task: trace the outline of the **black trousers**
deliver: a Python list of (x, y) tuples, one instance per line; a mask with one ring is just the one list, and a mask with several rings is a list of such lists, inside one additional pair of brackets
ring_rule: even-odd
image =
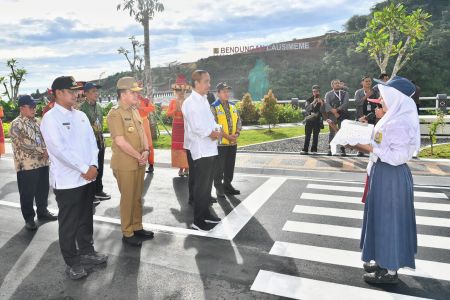
[(192, 203), (193, 203), (194, 197), (194, 189), (195, 167), (194, 162), (192, 158), (191, 154), (189, 150), (186, 150), (188, 162), (189, 170), (188, 184), (189, 196), (189, 202)]
[(218, 146), (218, 155), (215, 174), (214, 179), (214, 185), (216, 189), (219, 193), (223, 194), (225, 188), (231, 187), (231, 183), (233, 179), (234, 175), (235, 164), (236, 158), (237, 149), (237, 145), (230, 146)]
[(98, 160), (98, 172), (95, 183), (95, 193), (99, 193), (103, 191), (103, 185), (102, 180), (104, 168), (104, 164), (105, 148), (99, 147)]
[(62, 255), (67, 265), (72, 266), (80, 263), (79, 255), (88, 254), (94, 252), (93, 241), (93, 201), (95, 189), (95, 182), (83, 186), (71, 189), (54, 189), (59, 210), (58, 220), (59, 224), (59, 241)]
[[(213, 156), (211, 157), (206, 157), (198, 159), (193, 161), (194, 169), (193, 195), (194, 217), (194, 223), (202, 222), (211, 215), (209, 210), (211, 199), (211, 193), (212, 187), (216, 164), (217, 156)], [(191, 172), (189, 176), (193, 176)]]
[(311, 135), (313, 135), (313, 142), (311, 147), (311, 151), (313, 152), (317, 152), (318, 142), (320, 130), (320, 122), (307, 122), (305, 126), (305, 139), (304, 146), (302, 150), (306, 152), (308, 152), (311, 138)]
[(31, 170), (17, 171), (17, 180), (20, 197), (21, 210), (23, 217), (26, 222), (33, 219), (36, 215), (33, 206), (33, 201), (36, 201), (37, 212), (38, 216), (46, 212), (48, 204), (49, 182), (49, 167), (47, 166)]

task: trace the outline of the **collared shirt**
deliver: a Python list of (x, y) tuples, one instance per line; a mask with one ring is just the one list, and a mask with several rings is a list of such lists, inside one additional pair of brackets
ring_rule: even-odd
[(217, 141), (210, 138), (209, 136), (218, 126), (210, 109), (210, 105), (206, 96), (201, 95), (195, 91), (192, 91), (191, 95), (183, 102), (182, 111), (184, 118), (185, 135), (184, 136), (184, 148), (190, 150), (193, 160), (196, 160), (205, 157), (209, 157), (218, 155)]
[(414, 154), (413, 148), (415, 142), (410, 133), (412, 129), (400, 119), (401, 120), (391, 120), (383, 125), (379, 132), (374, 132), (374, 138), (372, 142), (373, 149), (373, 153), (382, 161), (393, 166), (397, 166), (408, 162)]
[[(363, 88), (356, 91), (355, 95), (356, 117), (359, 118), (363, 116), (367, 116), (370, 113), (375, 111), (376, 105), (367, 101), (367, 99), (362, 99), (367, 96), (366, 95), (364, 88)], [(372, 94), (369, 98), (377, 98), (379, 97), (378, 92), (373, 89), (372, 90)]]
[(123, 136), (133, 149), (140, 153), (144, 152), (145, 142), (145, 132), (142, 124), (142, 120), (136, 107), (127, 105), (119, 101), (119, 104), (111, 108), (110, 112), (108, 113), (107, 120), (112, 140), (112, 147), (111, 168), (114, 170), (125, 170), (129, 171), (136, 170), (140, 168), (145, 168), (145, 166), (139, 166), (138, 160), (125, 152), (116, 144), (116, 137)]
[(56, 189), (69, 189), (79, 187), (90, 183), (80, 176), (86, 173), (91, 165), (98, 166), (98, 149), (94, 134), (88, 118), (83, 112), (74, 109), (68, 110), (60, 105), (55, 103), (55, 107), (45, 114), (42, 120), (40, 128), (46, 144), (51, 163), (50, 168), (50, 182), (52, 187)]
[(99, 147), (104, 148), (103, 127), (103, 110), (101, 106), (96, 102), (93, 104), (89, 103), (86, 99), (80, 106), (80, 110), (85, 113), (89, 120), (93, 130)]
[(12, 144), (16, 171), (22, 171), (31, 170), (47, 166), (50, 164), (45, 154), (46, 150), (46, 146), (40, 130), (38, 122), (35, 118), (30, 118), (19, 116), (11, 122), (10, 133)]
[(332, 109), (334, 108), (343, 113), (348, 113), (349, 99), (349, 95), (347, 91), (343, 90), (332, 90), (328, 92), (327, 92), (325, 96), (325, 111), (328, 112)]

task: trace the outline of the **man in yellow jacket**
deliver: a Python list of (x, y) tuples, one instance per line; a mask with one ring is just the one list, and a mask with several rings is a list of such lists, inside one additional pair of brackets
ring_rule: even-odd
[(231, 87), (224, 83), (219, 83), (216, 88), (219, 99), (212, 103), (211, 107), (217, 123), (222, 126), (223, 132), (222, 139), (218, 145), (218, 158), (214, 181), (218, 199), (225, 199), (225, 194), (236, 195), (240, 194), (240, 191), (234, 188), (231, 183), (233, 179), (235, 164), (237, 149), (237, 140), (240, 134), (242, 127), (241, 118), (236, 108), (233, 103), (229, 102)]

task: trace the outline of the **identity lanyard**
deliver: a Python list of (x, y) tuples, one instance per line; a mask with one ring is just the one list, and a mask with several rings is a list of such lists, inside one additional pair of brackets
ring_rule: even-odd
[[(367, 100), (369, 98), (367, 97), (366, 98), (367, 105), (366, 107), (368, 112), (372, 111), (372, 107), (371, 103)], [(363, 89), (364, 95), (365, 96), (367, 96), (365, 89), (364, 91)]]
[(341, 101), (341, 91), (339, 90), (337, 94), (334, 90), (335, 97), (336, 96), (339, 100), (340, 103)]
[(28, 127), (29, 132), (33, 134), (34, 136), (35, 143), (39, 146), (42, 144), (42, 140), (40, 135), (41, 135), (39, 130), (35, 123), (31, 119), (27, 119), (24, 123), (24, 125), (27, 129)]

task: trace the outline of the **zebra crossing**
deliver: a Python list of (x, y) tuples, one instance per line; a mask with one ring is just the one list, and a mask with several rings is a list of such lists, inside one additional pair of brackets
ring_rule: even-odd
[[(336, 239), (355, 242), (360, 240), (361, 230), (359, 226), (349, 226), (349, 224), (361, 223), (363, 215), (363, 206), (361, 202), (361, 196), (363, 192), (363, 186), (350, 183), (337, 183), (329, 184), (322, 182), (318, 183), (308, 183), (291, 212), (280, 231), (289, 233), (320, 237), (331, 243), (316, 245), (301, 238), (295, 242), (278, 240), (274, 242), (269, 252), (269, 256), (289, 259), (298, 262), (305, 261), (309, 263), (326, 265), (334, 267), (358, 271), (362, 269), (361, 253), (360, 249), (356, 247), (352, 249), (340, 249)], [(316, 279), (301, 275), (285, 274), (262, 268), (258, 273), (251, 287), (252, 291), (278, 296), (299, 299), (427, 299), (431, 297), (420, 298), (412, 295), (419, 295), (423, 297), (424, 293), (413, 292), (407, 286), (402, 289), (403, 293), (392, 291), (384, 291), (376, 287), (360, 283), (355, 285), (351, 282), (337, 283), (331, 278), (324, 280), (325, 275), (319, 273)], [(450, 203), (448, 196), (440, 189), (433, 189), (433, 187), (414, 187), (416, 218), (418, 229), (418, 254), (422, 251), (439, 251), (450, 257)], [(450, 300), (450, 260), (437, 259), (431, 255), (425, 255), (426, 260), (422, 257), (416, 258), (416, 270), (404, 269), (399, 270), (400, 279), (425, 280), (432, 280), (439, 283), (448, 294)], [(336, 219), (343, 220), (343, 224), (336, 225)]]

